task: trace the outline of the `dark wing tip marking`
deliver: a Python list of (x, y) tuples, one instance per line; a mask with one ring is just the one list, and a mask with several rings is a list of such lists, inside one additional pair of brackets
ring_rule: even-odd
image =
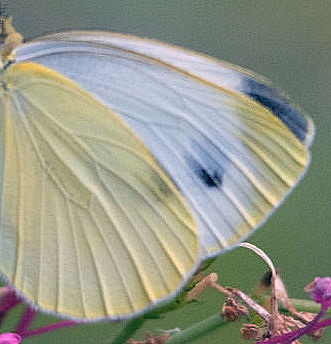
[(253, 79), (245, 79), (243, 83), (243, 87), (242, 92), (268, 109), (284, 123), (288, 128), (301, 142), (305, 142), (308, 134), (309, 134), (309, 122), (302, 114), (292, 107), (290, 103), (284, 98), (275, 90), (271, 88), (267, 85), (261, 83)]

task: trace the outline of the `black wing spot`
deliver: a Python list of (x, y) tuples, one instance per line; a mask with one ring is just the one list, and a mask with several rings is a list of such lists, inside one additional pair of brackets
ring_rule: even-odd
[(195, 160), (191, 158), (188, 162), (191, 168), (194, 172), (197, 177), (203, 182), (203, 184), (210, 188), (220, 188), (223, 182), (223, 174), (224, 174), (223, 170), (219, 169), (211, 168), (206, 168), (201, 165)]
[(222, 175), (217, 171), (213, 171), (209, 172), (203, 168), (200, 168), (200, 169), (196, 171), (199, 178), (203, 181), (206, 186), (211, 187), (220, 187), (222, 184)]

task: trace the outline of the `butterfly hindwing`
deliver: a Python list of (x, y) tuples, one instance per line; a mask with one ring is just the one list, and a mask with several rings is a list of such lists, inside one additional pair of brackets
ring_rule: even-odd
[(182, 197), (144, 145), (114, 113), (70, 81), (49, 69), (34, 63), (17, 63), (8, 68), (2, 77), (3, 88), (0, 94), (2, 107), (0, 113), (3, 130), (0, 254), (1, 270), (9, 281), (33, 303), (45, 310), (80, 319), (123, 318), (136, 314), (179, 290), (192, 273), (197, 263), (198, 239), (194, 222)]

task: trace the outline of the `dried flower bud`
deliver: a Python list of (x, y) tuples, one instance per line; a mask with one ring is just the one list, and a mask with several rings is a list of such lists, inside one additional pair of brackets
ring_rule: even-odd
[(169, 335), (167, 334), (162, 334), (164, 335), (154, 337), (152, 334), (148, 333), (147, 332), (145, 339), (145, 341), (136, 341), (131, 339), (127, 341), (127, 344), (163, 344), (169, 339)]
[(222, 318), (226, 320), (227, 321), (232, 322), (234, 321), (240, 316), (248, 315), (248, 311), (246, 307), (239, 303), (233, 298), (229, 297), (225, 303), (222, 308)]
[(261, 331), (259, 327), (255, 324), (244, 324), (242, 328), (240, 330), (243, 339), (248, 340), (255, 340), (255, 341), (263, 339), (261, 337)]

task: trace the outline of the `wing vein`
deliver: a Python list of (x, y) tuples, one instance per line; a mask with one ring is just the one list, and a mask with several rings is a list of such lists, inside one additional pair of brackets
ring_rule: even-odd
[(81, 263), (80, 261), (81, 259), (79, 254), (77, 240), (76, 227), (74, 223), (73, 218), (72, 209), (68, 199), (67, 198), (65, 202), (68, 214), (68, 218), (71, 229), (71, 231), (67, 231), (72, 234), (73, 242), (73, 246), (76, 258), (77, 272), (78, 282), (78, 286), (81, 297), (81, 303), (83, 315), (83, 318), (86, 318), (87, 310), (85, 297), (83, 289), (82, 280), (82, 276)]
[[(148, 245), (146, 245), (134, 223), (133, 223), (128, 215), (125, 211), (123, 207), (117, 199), (114, 194), (110, 187), (110, 183), (105, 183), (101, 175), (99, 167), (97, 167), (98, 174), (101, 182), (103, 186), (109, 193), (114, 202), (117, 206), (123, 215), (127, 220), (130, 223), (131, 227), (139, 238), (146, 251), (150, 256), (153, 261), (156, 268), (160, 271), (155, 258), (149, 249)], [(150, 294), (149, 289), (144, 278), (145, 274), (139, 265), (139, 258), (138, 260), (132, 255), (131, 250), (127, 247), (130, 247), (126, 241), (126, 239), (120, 234), (121, 230), (117, 230), (117, 232), (127, 250), (128, 253), (132, 259), (133, 264), (135, 267), (140, 280), (143, 287), (146, 295), (151, 302), (154, 298)], [(139, 215), (142, 216), (142, 214)], [(162, 273), (161, 276), (162, 278)]]
[[(18, 213), (17, 238), (16, 259), (15, 270), (13, 274), (13, 284), (17, 283), (18, 273), (21, 266), (22, 252), (23, 248), (22, 246), (24, 235), (23, 236), (24, 231), (22, 222), (24, 217), (22, 213), (23, 209), (22, 205), (24, 201), (24, 197), (22, 197), (22, 176), (23, 175), (19, 174), (18, 185), (19, 194), (17, 199), (18, 207), (17, 205)], [(21, 166), (22, 152), (20, 151), (19, 140), (14, 133), (13, 138), (16, 142), (15, 147), (16, 147), (18, 159), (17, 158), (18, 166), (18, 170), (23, 171)], [(24, 117), (22, 110), (15, 100), (13, 103), (16, 107), (19, 114)], [(11, 118), (8, 112), (6, 119), (6, 127), (10, 125), (9, 123)]]
[(40, 222), (40, 234), (38, 238), (39, 242), (39, 250), (40, 254), (39, 256), (38, 277), (37, 288), (36, 297), (37, 303), (39, 300), (39, 296), (40, 290), (42, 283), (41, 269), (43, 264), (44, 258), (43, 238), (45, 230), (44, 226), (45, 224), (44, 219), (45, 213), (45, 190), (46, 184), (45, 186), (46, 181), (45, 180), (46, 176), (43, 170), (41, 172), (41, 186), (40, 190), (41, 194), (41, 207), (39, 216)]
[[(98, 232), (104, 243), (107, 249), (110, 258), (114, 264), (115, 267), (119, 277), (122, 284), (122, 288), (126, 290), (126, 294), (132, 311), (136, 310), (135, 309), (133, 300), (128, 290), (125, 282), (125, 278), (123, 276), (123, 272), (120, 268), (119, 265), (116, 260), (115, 256), (112, 252), (112, 249), (108, 246), (107, 241), (101, 229), (100, 229), (94, 214), (91, 212), (89, 214), (92, 221), (95, 225), (98, 230)], [(109, 219), (114, 226), (115, 229), (115, 226), (112, 220), (110, 219)]]

